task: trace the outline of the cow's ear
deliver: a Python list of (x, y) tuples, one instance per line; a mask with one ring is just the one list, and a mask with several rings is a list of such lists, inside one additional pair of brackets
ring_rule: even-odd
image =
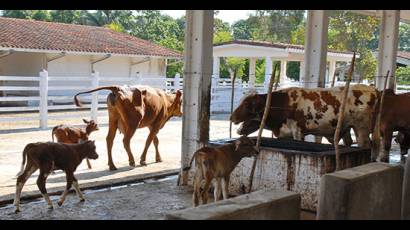
[(134, 106), (142, 106), (142, 96), (143, 92), (141, 90), (137, 89), (135, 89), (133, 93), (133, 98), (132, 102)]
[(89, 124), (91, 122), (85, 119), (83, 119), (83, 121), (84, 123)]

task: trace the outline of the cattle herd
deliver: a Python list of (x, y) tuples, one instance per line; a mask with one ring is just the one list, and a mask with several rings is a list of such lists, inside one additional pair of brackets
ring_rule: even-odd
[[(140, 160), (141, 165), (146, 165), (146, 156), (149, 146), (153, 141), (156, 154), (156, 162), (162, 161), (158, 148), (159, 142), (157, 135), (171, 117), (182, 117), (182, 92), (169, 93), (146, 86), (107, 86), (76, 94), (74, 98), (76, 106), (83, 106), (77, 96), (101, 90), (110, 90), (107, 100), (109, 119), (109, 128), (106, 140), (109, 170), (116, 170), (112, 157), (113, 142), (118, 129), (123, 135), (123, 144), (128, 156), (130, 166), (136, 166), (130, 146), (130, 141), (137, 128), (147, 127), (150, 131)], [(332, 143), (341, 141), (333, 139), (338, 120), (338, 115), (341, 107), (344, 87), (307, 89), (291, 87), (272, 92), (272, 101), (267, 120), (264, 128), (272, 131), (276, 137), (303, 140), (306, 135), (314, 134), (319, 142), (323, 136)], [(52, 131), (53, 142), (37, 143), (29, 143), (24, 149), (21, 170), (18, 174), (14, 204), (16, 213), (20, 211), (20, 195), (25, 182), (36, 170), (40, 169), (37, 184), (50, 209), (54, 207), (47, 194), (45, 183), (49, 174), (56, 170), (64, 170), (67, 182), (66, 188), (58, 203), (61, 207), (72, 184), (81, 201), (85, 201), (73, 172), (85, 158), (90, 169), (91, 165), (87, 159), (98, 159), (94, 141), (89, 140), (90, 133), (99, 129), (94, 121), (84, 120), (87, 128), (83, 129), (67, 125), (55, 126)], [(214, 200), (219, 200), (222, 192), (223, 199), (228, 198), (228, 188), (230, 174), (243, 157), (251, 157), (258, 153), (254, 142), (246, 136), (259, 129), (268, 94), (252, 94), (243, 98), (240, 104), (231, 115), (230, 120), (236, 124), (242, 123), (237, 133), (242, 136), (228, 144), (216, 148), (204, 147), (194, 153), (189, 166), (182, 170), (187, 171), (195, 160), (195, 173), (193, 199), (193, 206), (199, 205), (199, 198), (204, 203), (208, 203), (208, 193), (211, 182), (215, 178)], [(350, 135), (352, 128), (359, 147), (368, 148), (372, 145), (372, 133), (375, 127), (376, 117), (382, 93), (372, 86), (358, 84), (350, 87), (345, 109), (345, 116), (341, 130), (341, 136), (345, 145), (351, 145), (353, 141)], [(410, 118), (404, 114), (410, 114), (410, 94), (396, 94), (391, 90), (386, 90), (381, 116), (380, 129), (384, 148), (379, 157), (371, 160), (387, 161), (394, 130), (399, 132), (395, 140), (400, 144), (401, 154), (405, 155), (410, 147)], [(205, 179), (205, 187), (201, 189), (201, 181)], [(56, 135), (57, 143), (53, 141)]]

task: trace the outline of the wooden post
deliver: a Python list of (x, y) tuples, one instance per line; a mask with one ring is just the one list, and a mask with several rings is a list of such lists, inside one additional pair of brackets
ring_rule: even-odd
[(331, 88), (333, 88), (335, 84), (336, 76), (336, 70), (335, 73), (334, 73), (331, 85)]
[(373, 141), (372, 142), (371, 157), (371, 161), (376, 161), (376, 157), (379, 156), (380, 152), (381, 136), (380, 130), (381, 114), (384, 102), (385, 95), (385, 91), (386, 89), (389, 76), (390, 70), (388, 70), (386, 76), (384, 83), (383, 90), (380, 101), (377, 113), (377, 116), (374, 130), (372, 136)]
[[(92, 93), (91, 110), (91, 119), (98, 123), (98, 92), (94, 92)], [(99, 85), (99, 72), (96, 72), (96, 71), (91, 74), (92, 78), (92, 83), (91, 81), (92, 88), (97, 88)]]
[(355, 52), (354, 52), (351, 64), (348, 75), (348, 77), (343, 93), (344, 93), (343, 98), (342, 105), (339, 113), (337, 126), (336, 129), (334, 137), (334, 144), (336, 156), (336, 171), (341, 170), (340, 157), (339, 143), (340, 139), (340, 132), (344, 117), (344, 113), (347, 100), (348, 93), (351, 79), (354, 71), (355, 57)]
[(40, 121), (40, 128), (45, 130), (48, 126), (48, 74), (47, 70), (42, 70), (39, 74), (40, 79), (39, 86), (40, 91), (39, 92), (40, 99), (39, 103)]
[[(233, 111), (234, 97), (235, 83), (236, 77), (236, 73), (233, 74), (232, 82), (231, 99), (231, 105), (230, 112), (232, 116)], [(230, 121), (229, 130), (229, 138), (232, 138), (232, 121)]]
[[(261, 123), (259, 129), (257, 138), (256, 147), (259, 151), (261, 139), (262, 132), (265, 125), (269, 110), (271, 106), (272, 90), (275, 77), (276, 67), (277, 69), (277, 64), (276, 64), (273, 71), (271, 76), (267, 93), (267, 98), (265, 106), (265, 108)], [(256, 168), (257, 156), (255, 156), (252, 167), (251, 171), (249, 187), (248, 193), (250, 193), (252, 189), (253, 180), (255, 168)]]
[[(282, 76), (278, 75), (278, 77), (276, 79), (275, 86), (273, 91), (277, 91), (278, 85), (279, 85), (280, 77)], [(272, 129), (271, 136), (273, 139), (274, 137), (274, 133)]]

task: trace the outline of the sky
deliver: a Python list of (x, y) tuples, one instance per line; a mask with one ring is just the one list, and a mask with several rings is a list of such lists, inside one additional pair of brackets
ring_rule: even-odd
[[(242, 19), (246, 19), (253, 10), (219, 10), (219, 14), (215, 17), (231, 24), (236, 21)], [(184, 10), (161, 10), (162, 13), (170, 16), (174, 18), (178, 18), (184, 15), (186, 11)]]

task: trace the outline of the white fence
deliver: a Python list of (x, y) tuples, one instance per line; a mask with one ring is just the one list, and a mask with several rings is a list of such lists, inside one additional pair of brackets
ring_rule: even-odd
[[(80, 97), (85, 106), (81, 108), (76, 107), (73, 102), (73, 95), (79, 92), (102, 86), (113, 85), (130, 85), (141, 84), (163, 89), (168, 92), (183, 89), (183, 80), (178, 74), (173, 78), (167, 78), (164, 76), (144, 76), (138, 75), (131, 77), (114, 77), (100, 76), (97, 71), (89, 76), (49, 76), (47, 71), (41, 71), (38, 76), (0, 76), (0, 122), (38, 120), (40, 123), (40, 128), (48, 128), (48, 120), (59, 120), (72, 117), (90, 117), (95, 120), (102, 116), (107, 116), (107, 111), (97, 111), (107, 107), (106, 98), (108, 91), (101, 91), (86, 95)], [(232, 83), (230, 79), (212, 78), (211, 97), (211, 113), (229, 113), (231, 105), (231, 95)], [(262, 93), (266, 92), (266, 86), (262, 85), (255, 85), (255, 89), (250, 89), (247, 83), (243, 83), (239, 80), (235, 81), (234, 104), (234, 108), (238, 106), (242, 97), (252, 91)], [(294, 81), (286, 81), (279, 87), (302, 86), (300, 82)], [(78, 113), (52, 115), (48, 113), (52, 111), (81, 111)], [(401, 93), (410, 91), (410, 86), (397, 85), (397, 92)], [(13, 115), (20, 112), (30, 112), (35, 115), (19, 117)], [(344, 82), (338, 82), (334, 85), (344, 85)]]

